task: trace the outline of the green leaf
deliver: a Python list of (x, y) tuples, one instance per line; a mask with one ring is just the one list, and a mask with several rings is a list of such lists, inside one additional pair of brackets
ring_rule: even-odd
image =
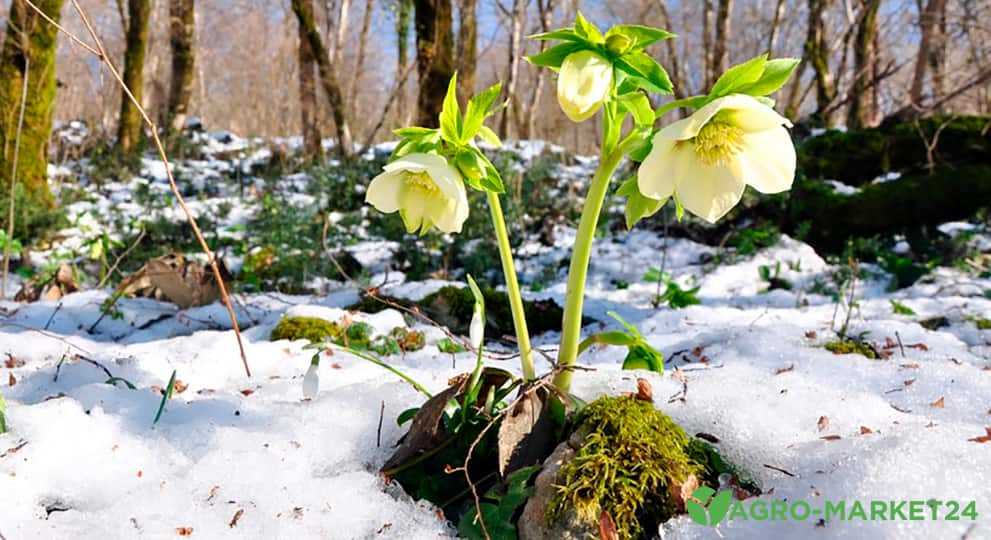
[(589, 49), (588, 45), (584, 43), (567, 42), (556, 45), (545, 50), (543, 52), (525, 57), (528, 62), (536, 66), (547, 67), (553, 69), (559, 69), (562, 64), (567, 57), (572, 54), (579, 51)]
[(413, 126), (414, 127), (406, 127), (393, 130), (394, 134), (401, 138), (417, 139), (432, 136), (438, 133), (438, 129)]
[(606, 39), (613, 35), (622, 35), (632, 40), (634, 49), (642, 49), (656, 42), (667, 39), (676, 37), (675, 34), (662, 29), (642, 25), (628, 24), (621, 24), (612, 27), (606, 34)]
[(705, 95), (699, 95), (669, 102), (664, 104), (657, 109), (655, 113), (655, 118), (659, 119), (673, 110), (680, 108), (696, 109), (700, 108), (709, 100), (709, 96)]
[(591, 346), (597, 344), (617, 346), (631, 346), (636, 342), (636, 338), (629, 335), (622, 331), (607, 331), (591, 335), (586, 338), (579, 344), (578, 355), (580, 355)]
[(505, 187), (500, 176), (500, 175), (491, 173), (480, 179), (481, 189), (487, 191), (498, 194), (501, 194), (505, 192)]
[(163, 393), (162, 399), (159, 406), (155, 417), (153, 421), (153, 425), (157, 424), (163, 413), (167, 402), (171, 397), (173, 392), (176, 379), (176, 372), (174, 369), (173, 371), (166, 388)]
[(473, 187), (480, 182), (483, 177), (487, 176), (486, 165), (486, 161), (476, 148), (466, 146), (458, 150), (454, 160), (455, 164), (462, 174), (466, 181), (469, 181)]
[(627, 198), (627, 202), (625, 212), (626, 223), (628, 230), (631, 230), (640, 220), (655, 215), (667, 201), (654, 199), (644, 196), (640, 191), (637, 182), (637, 177), (633, 176), (622, 183), (616, 193)]
[(574, 28), (577, 35), (593, 44), (600, 45), (605, 43), (605, 39), (600, 30), (593, 24), (587, 20), (585, 18), (579, 10), (577, 14)]
[(764, 67), (763, 72), (757, 80), (753, 82), (742, 86), (736, 89), (735, 92), (755, 96), (765, 96), (773, 93), (785, 85), (799, 64), (800, 60), (796, 58), (780, 58), (767, 61)]
[(740, 89), (754, 83), (759, 80), (764, 72), (767, 63), (767, 54), (763, 54), (730, 68), (718, 79), (709, 93), (709, 98), (712, 99), (735, 93), (739, 93)]
[(397, 418), (397, 425), (401, 426), (412, 419), (417, 413), (421, 409), (418, 407), (415, 407), (404, 410)]
[(493, 106), (501, 93), (502, 87), (501, 83), (498, 83), (471, 98), (467, 105), (464, 120), (464, 124), (461, 131), (461, 142), (466, 143), (476, 136), (480, 130), (485, 120), (494, 110)]
[(649, 92), (664, 94), (671, 94), (673, 86), (667, 73), (652, 57), (643, 52), (633, 52), (625, 55), (616, 60), (615, 66), (636, 82), (640, 87)]
[(909, 316), (915, 316), (916, 312), (909, 307), (903, 303), (893, 299), (889, 300), (891, 305), (892, 309), (895, 314)]
[(6, 408), (7, 406), (4, 398), (2, 394), (0, 394), (0, 434), (6, 433), (8, 428), (7, 429), (6, 416)]
[(474, 299), (476, 306), (480, 309), (483, 314), (484, 319), (485, 305), (484, 296), (481, 291), (477, 284), (470, 274), (466, 276), (469, 287)]
[(649, 126), (653, 125), (655, 118), (654, 112), (649, 99), (646, 95), (641, 92), (634, 92), (618, 96), (617, 101), (622, 107), (632, 115), (637, 125), (644, 126)]
[(658, 373), (663, 373), (664, 369), (663, 356), (664, 355), (643, 341), (641, 341), (630, 347), (622, 365), (622, 370), (633, 370), (638, 369), (647, 370)]
[(482, 140), (491, 145), (497, 147), (502, 147), (502, 141), (495, 132), (483, 124), (479, 129), (477, 134)]
[(439, 117), (441, 133), (444, 139), (455, 144), (459, 143), (461, 138), (461, 115), (456, 93), (457, 85), (457, 74), (451, 77), (447, 91)]
[(529, 39), (545, 41), (548, 40), (558, 40), (578, 42), (584, 42), (584, 39), (577, 35), (573, 27), (568, 27), (564, 28), (558, 29), (549, 32), (534, 34), (526, 37)]

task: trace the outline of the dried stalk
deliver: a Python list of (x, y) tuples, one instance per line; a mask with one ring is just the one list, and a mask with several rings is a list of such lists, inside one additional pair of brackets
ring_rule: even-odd
[(153, 141), (164, 165), (171, 190), (187, 219), (202, 250), (206, 255), (219, 289), (236, 337), (242, 362), (247, 376), (251, 378), (251, 374), (237, 318), (216, 260), (216, 256), (208, 246), (192, 213), (189, 209), (176, 184), (166, 152), (158, 134), (158, 128), (124, 82), (119, 72), (110, 59), (103, 44), (86, 13), (77, 0), (71, 0), (74, 8), (95, 43), (95, 49), (89, 46), (50, 19), (29, 0), (24, 0), (30, 7), (68, 36), (101, 59), (118, 83), (122, 90), (136, 107), (149, 129)]

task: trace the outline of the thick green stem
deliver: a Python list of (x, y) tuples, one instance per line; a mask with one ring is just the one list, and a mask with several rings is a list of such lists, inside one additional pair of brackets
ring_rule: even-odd
[(603, 155), (591, 183), (580, 220), (570, 265), (562, 327), (562, 333), (558, 357), (558, 367), (563, 369), (554, 377), (554, 385), (564, 393), (569, 391), (573, 372), (568, 368), (575, 364), (579, 348), (585, 286), (592, 245), (599, 218), (613, 173), (629, 147), (638, 140), (632, 133), (607, 155)]
[(525, 380), (532, 380), (536, 378), (532, 357), (532, 351), (525, 316), (525, 312), (512, 254), (511, 248), (498, 194), (487, 192), (487, 198), (495, 230), (511, 309), (513, 317), (514, 327), (519, 347), (522, 371)]

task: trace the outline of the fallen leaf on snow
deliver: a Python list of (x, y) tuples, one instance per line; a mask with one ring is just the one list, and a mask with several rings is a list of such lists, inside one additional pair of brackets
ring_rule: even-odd
[(944, 397), (940, 397), (940, 398), (930, 404), (930, 406), (934, 408), (938, 408), (942, 409), (945, 405), (945, 401)]
[(789, 372), (793, 371), (795, 368), (795, 364), (791, 364), (785, 367), (778, 368), (775, 370), (774, 375), (778, 375)]
[(820, 416), (817, 422), (817, 427), (819, 432), (826, 430), (829, 425), (829, 418), (826, 416)]
[(967, 440), (970, 442), (982, 443), (986, 443), (991, 442), (991, 427), (985, 427), (986, 434), (969, 439)]
[(860, 434), (862, 435), (871, 434), (875, 431), (865, 426), (860, 426)]
[(176, 531), (179, 536), (186, 537), (191, 536), (193, 533), (193, 528), (191, 527), (179, 527), (175, 529), (177, 530)]
[(233, 528), (237, 526), (238, 522), (244, 513), (244, 509), (238, 509), (233, 516), (229, 524), (229, 528)]
[(841, 440), (842, 437), (838, 435), (828, 435), (820, 437), (820, 439), (828, 441), (834, 441)]

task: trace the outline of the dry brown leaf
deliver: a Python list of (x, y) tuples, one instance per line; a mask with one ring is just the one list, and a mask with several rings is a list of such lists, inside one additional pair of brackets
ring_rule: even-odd
[(641, 400), (639, 401), (653, 402), (652, 388), (648, 380), (641, 378), (637, 378), (637, 389), (636, 399)]
[(817, 339), (817, 333), (815, 330), (812, 330), (805, 332), (804, 336), (808, 339), (813, 340)]
[(986, 434), (969, 439), (967, 440), (970, 442), (982, 443), (986, 443), (991, 442), (991, 427), (985, 427)]
[(795, 368), (795, 364), (791, 364), (785, 367), (778, 368), (775, 370), (774, 375), (778, 375), (789, 372), (793, 371)]
[(694, 474), (690, 474), (680, 485), (676, 484), (670, 484), (669, 491), (672, 499), (677, 505), (678, 511), (685, 512), (685, 503), (692, 495), (699, 486), (698, 478)]
[(246, 397), (252, 395), (255, 391), (252, 389), (244, 389), (240, 391), (241, 394)]
[(193, 533), (193, 528), (191, 527), (179, 527), (175, 529), (177, 530), (176, 531), (179, 536), (186, 537), (191, 536)]
[(873, 430), (865, 426), (860, 426), (860, 434), (863, 435), (869, 434), (873, 433)]
[(828, 441), (834, 441), (841, 440), (842, 437), (838, 435), (828, 435), (820, 437), (820, 439)]
[(599, 528), (600, 540), (619, 540), (619, 537), (614, 520), (607, 511), (603, 510), (599, 519)]
[(913, 379), (904, 380), (902, 384), (906, 387), (913, 385), (912, 384), (917, 380), (913, 378)]
[(829, 418), (826, 416), (820, 416), (817, 422), (818, 431), (822, 432), (828, 428), (829, 424)]
[(550, 435), (554, 425), (548, 410), (544, 406), (542, 395), (536, 390), (530, 390), (522, 395), (511, 407), (503, 419), (499, 428), (497, 441), (498, 447), (498, 471), (504, 476), (520, 468), (541, 462), (553, 449), (555, 441)]
[(920, 364), (916, 363), (907, 363), (903, 364), (899, 364), (901, 368), (910, 369), (916, 369), (920, 368)]
[(25, 361), (19, 359), (15, 357), (11, 354), (7, 353), (8, 358), (4, 362), (4, 367), (8, 369), (12, 369), (22, 367), (25, 365)]
[(244, 509), (238, 509), (233, 516), (229, 524), (229, 528), (233, 528), (236, 527), (240, 519), (244, 513)]
[(188, 388), (188, 384), (179, 379), (175, 379), (173, 387), (173, 392), (177, 394), (181, 394)]
[(930, 406), (934, 408), (938, 408), (942, 409), (945, 405), (945, 401), (944, 397), (941, 396), (940, 398), (930, 404)]
[(8, 382), (9, 386), (14, 386), (17, 384), (17, 380), (12, 371), (9, 373)]

